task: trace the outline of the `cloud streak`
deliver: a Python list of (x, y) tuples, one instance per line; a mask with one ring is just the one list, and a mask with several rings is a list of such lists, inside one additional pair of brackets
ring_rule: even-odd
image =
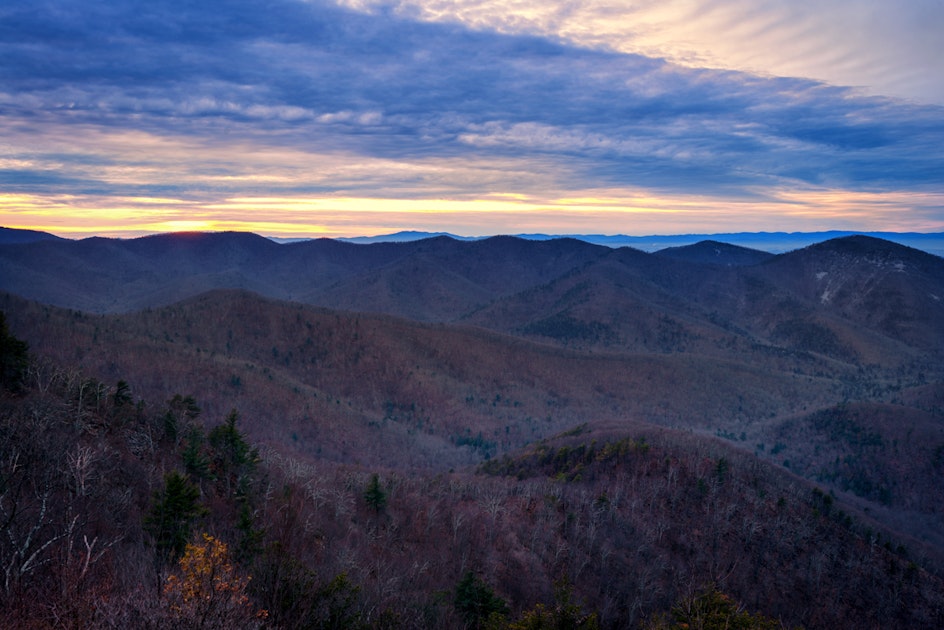
[(944, 104), (944, 86), (939, 78), (944, 72), (944, 43), (939, 36), (944, 28), (944, 6), (934, 0), (917, 0), (906, 3), (865, 3), (857, 0), (631, 0), (615, 3), (604, 0), (541, 0), (341, 0), (344, 5), (366, 12), (384, 10), (428, 21), (460, 23), (479, 30), (554, 37), (579, 46), (609, 49), (667, 59), (693, 67), (712, 67), (772, 75), (804, 77), (838, 85), (859, 87), (874, 95), (892, 96), (929, 103)]
[[(862, 216), (862, 230), (895, 216), (903, 228), (918, 222), (928, 229), (943, 229), (944, 108), (875, 96), (813, 80), (695, 67), (602, 45), (588, 46), (575, 34), (607, 16), (602, 4), (587, 3), (571, 13), (527, 13), (522, 3), (491, 21), (480, 11), (494, 3), (363, 4), (345, 8), (328, 2), (223, 0), (213, 5), (170, 0), (145, 4), (124, 0), (29, 2), (15, 0), (0, 10), (0, 192), (31, 199), (55, 198), (67, 224), (66, 199), (79, 200), (76, 212), (84, 216), (89, 203), (126, 208), (128, 199), (173, 198), (194, 212), (211, 205), (217, 214), (198, 221), (225, 222), (220, 210), (245, 211), (225, 200), (248, 197), (304, 200), (285, 207), (279, 230), (321, 231), (328, 217), (343, 229), (356, 229), (318, 200), (353, 213), (341, 198), (386, 207), (404, 222), (391, 228), (416, 227), (401, 202), (423, 208), (432, 199), (477, 202), (506, 218), (509, 229), (548, 206), (546, 232), (612, 223), (611, 231), (623, 231), (618, 216), (639, 220), (640, 214), (621, 202), (639, 197), (666, 199), (666, 207), (699, 197), (724, 232), (738, 219), (711, 212), (716, 205), (764, 204), (795, 229), (830, 227), (775, 210), (809, 199), (810, 208), (821, 208), (826, 193), (920, 200), (921, 212)], [(606, 190), (608, 210), (590, 221), (591, 210), (569, 214), (548, 199), (598, 196)], [(704, 24), (719, 24), (747, 10), (744, 3), (702, 3)], [(694, 11), (657, 19), (652, 3), (637, 3), (629, 15), (648, 15), (650, 24), (639, 37)], [(526, 213), (494, 207), (495, 195), (519, 195), (532, 200)], [(753, 36), (784, 16), (757, 10), (745, 32)], [(0, 202), (0, 223), (23, 226), (28, 213)], [(485, 233), (492, 224), (464, 205), (471, 218), (465, 233)], [(443, 209), (442, 220), (458, 221), (456, 209)], [(654, 221), (667, 219), (654, 203), (649, 205)], [(794, 32), (809, 27), (794, 19)]]

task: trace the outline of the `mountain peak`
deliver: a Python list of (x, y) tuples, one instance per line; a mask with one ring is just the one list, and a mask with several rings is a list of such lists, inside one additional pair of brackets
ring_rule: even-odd
[(64, 239), (49, 233), (35, 230), (19, 229), (0, 227), (0, 245), (7, 245), (24, 244), (42, 241), (59, 241)]
[(669, 257), (690, 262), (714, 264), (724, 266), (748, 266), (760, 263), (773, 257), (770, 253), (741, 246), (714, 240), (704, 240), (694, 244), (667, 248), (654, 252), (660, 256)]

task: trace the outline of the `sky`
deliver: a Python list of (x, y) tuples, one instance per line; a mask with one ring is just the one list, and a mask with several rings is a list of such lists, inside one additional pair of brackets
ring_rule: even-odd
[(441, 231), (467, 236), (520, 233), (629, 235), (830, 230), (942, 232), (944, 224), (944, 0), (265, 0), (5, 0), (0, 6), (0, 226), (46, 230), (64, 237), (129, 236), (183, 230), (239, 230), (280, 237), (367, 236), (406, 230)]

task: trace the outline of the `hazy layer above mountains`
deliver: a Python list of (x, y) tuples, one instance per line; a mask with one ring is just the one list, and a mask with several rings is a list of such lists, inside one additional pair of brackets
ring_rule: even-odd
[[(944, 257), (944, 233), (915, 233), (846, 231), (834, 230), (817, 232), (756, 232), (633, 236), (625, 235), (578, 234), (559, 235), (541, 234), (518, 234), (514, 236), (531, 240), (548, 240), (560, 238), (572, 238), (586, 242), (611, 247), (631, 247), (649, 252), (695, 244), (707, 240), (711, 240), (772, 253), (783, 253), (835, 238), (859, 234), (883, 239)], [(442, 232), (436, 233), (405, 231), (386, 235), (338, 239), (362, 244), (385, 242), (405, 242), (438, 236), (447, 236), (460, 240), (476, 240), (488, 237), (465, 237)]]
[[(556, 235), (535, 233), (513, 235), (527, 240), (550, 240), (562, 238), (571, 238), (594, 244), (612, 247), (632, 247), (649, 253), (669, 248), (683, 247), (705, 241), (716, 241), (771, 253), (783, 253), (834, 238), (859, 234), (883, 239), (944, 257), (944, 232), (916, 233), (873, 231), (869, 232), (833, 230), (816, 232), (754, 232), (631, 236), (627, 235), (579, 234)], [(339, 241), (361, 244), (409, 242), (442, 236), (465, 241), (481, 240), (490, 237), (462, 236), (444, 232), (402, 231), (395, 233), (365, 237), (338, 238)], [(31, 230), (19, 230), (0, 227), (0, 245), (61, 238), (48, 233)], [(276, 243), (290, 243), (313, 240), (308, 238), (270, 237)]]

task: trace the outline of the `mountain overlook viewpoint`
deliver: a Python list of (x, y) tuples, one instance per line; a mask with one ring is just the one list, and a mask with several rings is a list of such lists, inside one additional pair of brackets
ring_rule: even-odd
[[(62, 522), (42, 515), (40, 529), (81, 542), (68, 517), (81, 512), (88, 535), (114, 541), (108, 554), (137, 558), (134, 571), (95, 565), (116, 584), (165, 579), (181, 555), (172, 553), (156, 564), (139, 561), (162, 544), (151, 528), (154, 502), (175, 470), (193, 486), (205, 508), (186, 525), (237, 546), (258, 533), (235, 566), (253, 576), (246, 597), (270, 616), (258, 627), (564, 627), (512, 625), (564, 607), (561, 593), (599, 627), (659, 627), (660, 615), (708, 585), (788, 627), (942, 627), (944, 611), (944, 258), (865, 234), (841, 237), (778, 254), (711, 240), (650, 252), (565, 238), (534, 240), (508, 236), (466, 241), (443, 236), (399, 242), (353, 243), (327, 239), (281, 243), (248, 233), (177, 233), (125, 240), (92, 238), (76, 241), (23, 234), (0, 243), (0, 306), (11, 336), (28, 343), (30, 364), (4, 398), (4, 463), (31, 448), (48, 461), (72, 462), (88, 448), (87, 482), (123, 521), (94, 512), (91, 490), (76, 491), (75, 463), (62, 467)], [(466, 614), (456, 588), (468, 573), (506, 606), (491, 620)], [(221, 435), (237, 436), (258, 451), (236, 469), (222, 463)], [(67, 578), (34, 570), (4, 594), (44, 592)], [(27, 533), (40, 512), (11, 512), (0, 488), (0, 515)], [(114, 587), (126, 614), (159, 615), (161, 590), (153, 591), (153, 609), (134, 609), (132, 592)], [(279, 591), (289, 573), (316, 608), (301, 610), (303, 596)], [(77, 582), (75, 601), (98, 601), (95, 588)], [(18, 433), (30, 417), (33, 438)], [(10, 545), (2, 561), (18, 557)]]

